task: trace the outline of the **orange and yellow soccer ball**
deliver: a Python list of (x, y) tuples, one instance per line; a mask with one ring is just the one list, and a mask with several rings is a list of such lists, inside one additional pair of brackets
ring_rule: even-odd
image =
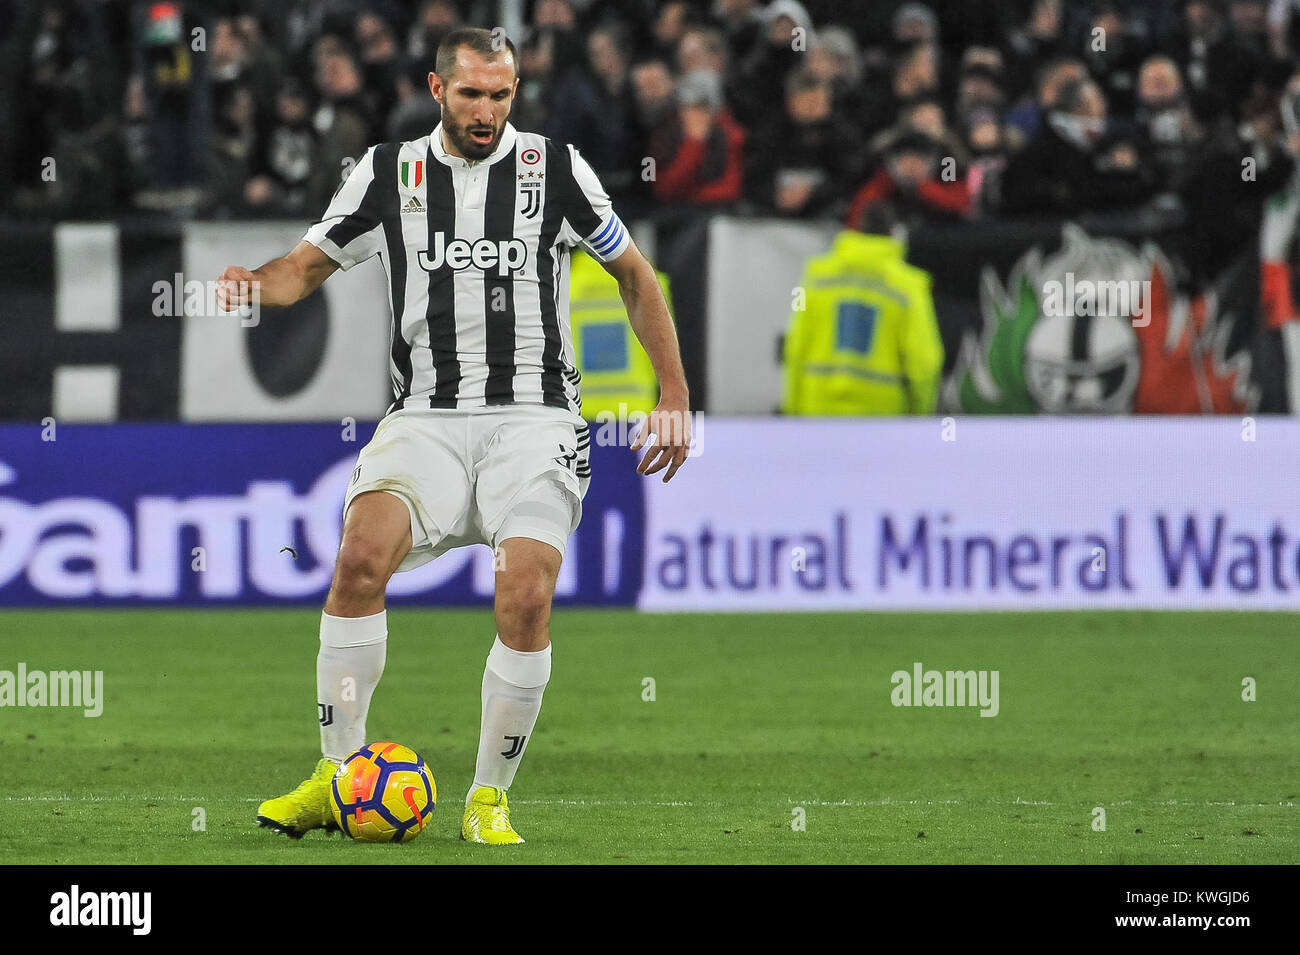
[(330, 799), (334, 821), (342, 831), (357, 841), (370, 842), (406, 842), (416, 837), (426, 826), (436, 806), (436, 786), (433, 776), (422, 757), (412, 749), (393, 742), (375, 742), (364, 746), (343, 761), (331, 782)]

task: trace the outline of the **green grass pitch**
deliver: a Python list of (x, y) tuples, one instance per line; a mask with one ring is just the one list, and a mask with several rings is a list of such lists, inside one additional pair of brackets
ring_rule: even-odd
[[(316, 611), (0, 612), (0, 669), (103, 669), (105, 704), (99, 719), (71, 709), (0, 708), (0, 861), (23, 863), (538, 863), (543, 862), (758, 863), (1296, 863), (1299, 859), (1300, 680), (1294, 614), (1158, 613), (681, 615), (559, 609), (553, 619), (554, 671), (536, 733), (512, 792), (513, 819), (529, 843), (500, 850), (463, 844), (456, 837), (477, 743), (479, 681), (494, 628), (488, 611), (391, 610), (387, 670), (372, 707), (368, 735), (410, 744), (427, 758), (439, 784), (439, 804), (431, 830), (407, 845), (364, 845), (316, 832), (296, 843), (254, 825), (257, 802), (297, 785), (317, 759), (314, 681)], [(889, 676), (918, 662), (936, 670), (998, 669), (1000, 714), (982, 719), (975, 708), (894, 707)], [(1257, 701), (1242, 701), (1244, 677), (1257, 680)], [(1106, 831), (1093, 830), (1095, 806), (1106, 810)], [(205, 812), (206, 830), (194, 830), (195, 808)], [(646, 677), (654, 679), (654, 701), (643, 700)], [(806, 831), (791, 827), (802, 808)]]

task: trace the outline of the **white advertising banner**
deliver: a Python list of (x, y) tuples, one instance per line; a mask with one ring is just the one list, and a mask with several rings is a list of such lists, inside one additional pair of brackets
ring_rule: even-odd
[(639, 606), (648, 610), (1033, 609), (1300, 609), (1300, 423), (1290, 418), (962, 418), (881, 420), (707, 419), (700, 423), (700, 451), (667, 486), (653, 480), (647, 491), (646, 562)]
[(832, 224), (809, 224), (778, 220), (733, 219), (720, 216), (710, 221), (708, 271), (707, 373), (707, 407), (717, 414), (769, 414), (779, 409), (782, 396), (782, 367), (779, 344), (790, 323), (796, 287), (800, 285), (806, 260), (829, 250), (839, 227)]
[(181, 383), (181, 418), (187, 421), (307, 421), (378, 418), (392, 399), (388, 373), (391, 315), (388, 285), (377, 259), (346, 272), (338, 271), (321, 287), (327, 305), (328, 323), (320, 364), (308, 382), (295, 394), (280, 396), (269, 393), (258, 381), (250, 363), (248, 338), (257, 324), (275, 322), (282, 312), (271, 307), (245, 319), (215, 311), (215, 282), (229, 264), (252, 269), (291, 250), (304, 235), (306, 224), (245, 223), (236, 229), (225, 223), (190, 223), (186, 225), (183, 255), (183, 274), (174, 280), (175, 312), (184, 316)]

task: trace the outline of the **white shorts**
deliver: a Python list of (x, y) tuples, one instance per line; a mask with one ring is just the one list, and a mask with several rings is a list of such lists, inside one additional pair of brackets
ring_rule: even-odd
[(412, 547), (396, 571), (411, 570), (456, 547), (482, 543), (495, 548), (507, 537), (526, 537), (553, 545), (563, 556), (568, 538), (578, 525), (590, 476), (588, 427), (581, 418), (565, 410), (539, 405), (512, 405), (486, 410), (463, 411), (399, 409), (381, 420), (370, 442), (361, 450), (347, 493), (343, 513), (357, 495), (370, 491), (388, 491), (404, 501), (410, 514)]

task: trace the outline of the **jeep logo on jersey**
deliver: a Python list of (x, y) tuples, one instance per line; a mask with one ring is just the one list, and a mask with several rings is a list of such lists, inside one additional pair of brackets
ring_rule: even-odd
[(483, 238), (471, 241), (456, 238), (448, 242), (443, 232), (433, 233), (433, 249), (419, 252), (418, 260), (421, 267), (427, 271), (435, 271), (441, 268), (445, 262), (452, 270), (458, 271), (471, 267), (486, 271), (495, 267), (498, 275), (504, 277), (513, 272), (521, 270), (527, 259), (527, 247), (523, 240), (515, 239), (493, 241)]

